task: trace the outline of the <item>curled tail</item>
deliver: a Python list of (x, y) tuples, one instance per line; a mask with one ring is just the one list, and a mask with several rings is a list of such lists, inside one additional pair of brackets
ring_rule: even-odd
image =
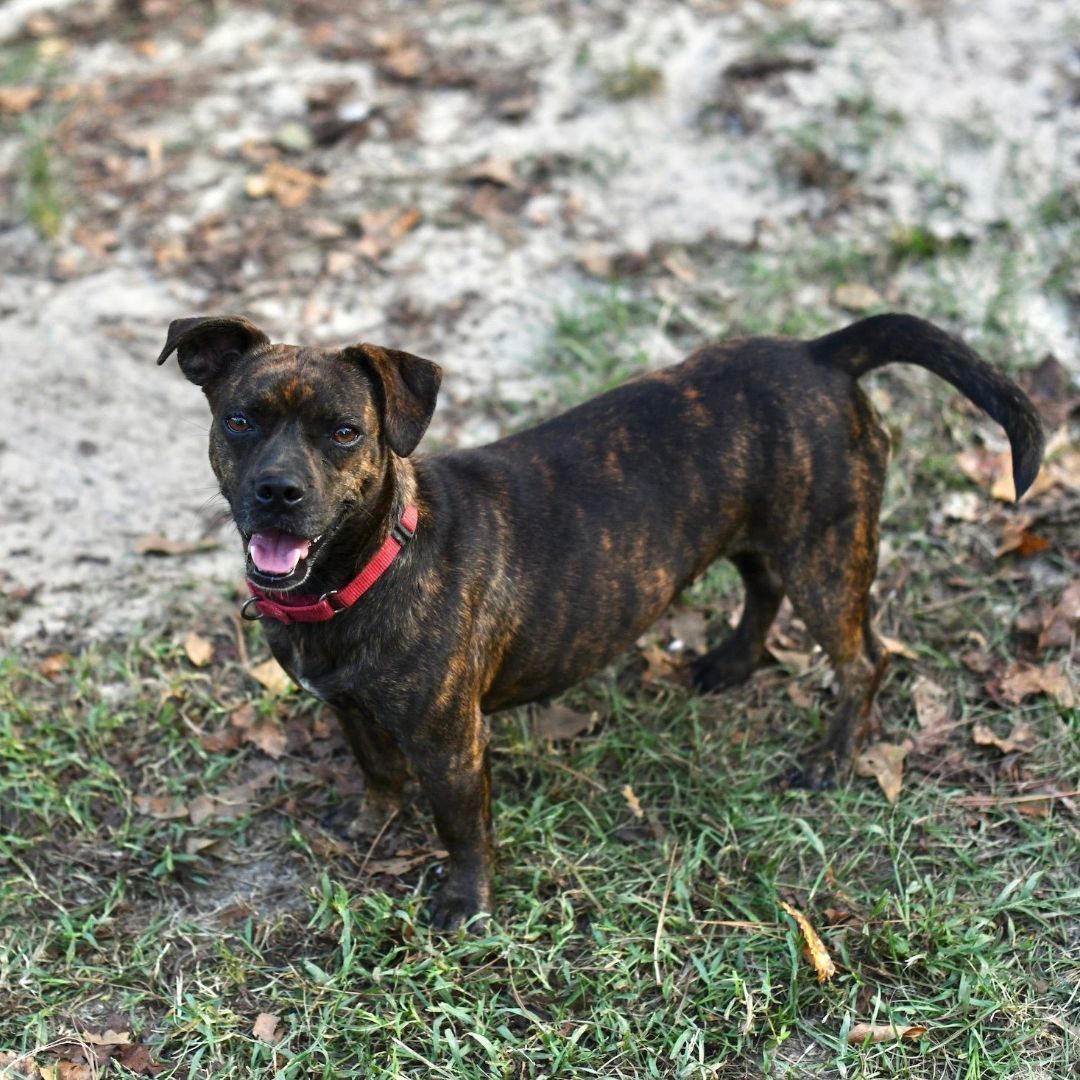
[(991, 366), (967, 345), (922, 319), (907, 314), (886, 314), (871, 317), (808, 343), (815, 360), (843, 369), (856, 379), (868, 372), (889, 363), (900, 362), (921, 366), (950, 383), (1003, 427), (1011, 443), (1014, 481), (1017, 500), (1028, 489), (1038, 473), (1044, 450), (1044, 437), (1040, 420), (1032, 402), (1014, 382)]

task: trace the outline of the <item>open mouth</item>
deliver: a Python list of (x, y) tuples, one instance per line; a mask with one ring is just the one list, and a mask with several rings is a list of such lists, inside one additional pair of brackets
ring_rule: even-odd
[(248, 564), (248, 574), (256, 583), (275, 588), (289, 588), (302, 583), (308, 575), (311, 559), (323, 536), (310, 539), (275, 528), (271, 528), (250, 534), (246, 541)]

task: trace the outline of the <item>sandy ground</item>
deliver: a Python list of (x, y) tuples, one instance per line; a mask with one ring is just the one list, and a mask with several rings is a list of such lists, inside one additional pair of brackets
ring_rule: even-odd
[[(1067, 4), (997, 0), (698, 2), (423, 2), (188, 5), (161, 0), (124, 5), (16, 0), (0, 9), (3, 86), (41, 90), (31, 105), (8, 98), (0, 129), (0, 369), (0, 479), (5, 495), (0, 516), (0, 642), (83, 640), (154, 622), (171, 601), (234, 582), (241, 567), (205, 458), (206, 406), (173, 365), (154, 367), (169, 319), (201, 311), (243, 311), (279, 340), (330, 342), (370, 340), (429, 355), (447, 368), (444, 401), (431, 435), (436, 443), (483, 441), (540, 394), (555, 318), (615, 275), (650, 269), (640, 288), (683, 310), (702, 336), (739, 327), (742, 298), (724, 274), (732, 259), (764, 252), (783, 260), (816, 242), (875, 248), (916, 225), (940, 244), (978, 244), (1077, 184), (1080, 15)], [(1050, 352), (1077, 371), (1076, 284), (1018, 271), (1009, 297), (1010, 331), (1028, 358)], [(939, 307), (944, 290), (955, 328), (977, 331), (1000, 290), (1001, 265), (957, 259), (946, 278), (915, 265), (898, 271), (885, 300), (916, 310)], [(217, 541), (213, 551), (163, 559), (137, 553), (140, 538), (157, 533), (179, 541)], [(832, 302), (833, 282), (799, 280), (792, 302), (847, 318)], [(641, 342), (656, 363), (676, 359), (683, 342), (659, 326)], [(1039, 266), (1043, 252), (1035, 238), (1019, 243), (1017, 264)]]

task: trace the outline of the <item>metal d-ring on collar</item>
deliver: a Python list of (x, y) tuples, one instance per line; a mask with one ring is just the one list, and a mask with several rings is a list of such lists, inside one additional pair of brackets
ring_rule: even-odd
[(253, 604), (257, 604), (260, 599), (258, 595), (251, 595), (242, 605), (239, 612), (241, 618), (246, 621), (260, 621), (264, 616), (262, 612), (257, 610), (255, 614), (249, 614), (248, 608)]

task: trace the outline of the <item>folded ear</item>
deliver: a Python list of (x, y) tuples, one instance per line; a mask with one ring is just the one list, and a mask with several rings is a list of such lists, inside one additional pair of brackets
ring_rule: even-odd
[(342, 356), (364, 366), (374, 377), (381, 394), (383, 430), (388, 444), (396, 454), (405, 458), (412, 453), (426, 430), (433, 414), (443, 371), (437, 364), (408, 353), (364, 343), (342, 349)]
[(186, 377), (195, 384), (204, 387), (218, 377), (228, 364), (258, 346), (269, 343), (268, 336), (243, 317), (237, 316), (195, 317), (175, 320), (170, 324), (165, 345), (157, 360), (158, 365), (162, 365), (172, 352), (176, 350), (180, 368)]

